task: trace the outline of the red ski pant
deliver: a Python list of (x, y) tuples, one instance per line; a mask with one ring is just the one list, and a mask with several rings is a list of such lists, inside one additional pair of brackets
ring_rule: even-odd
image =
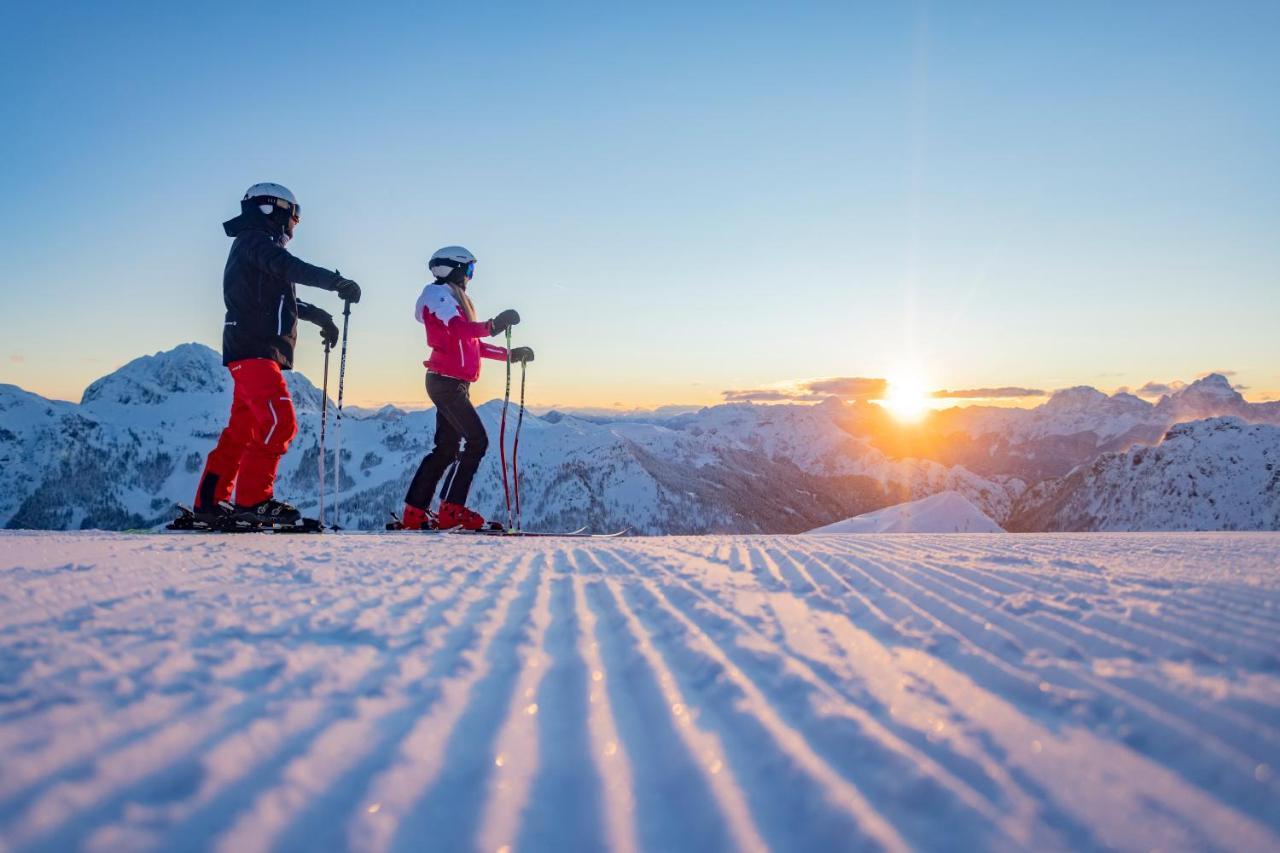
[(211, 508), (221, 501), (230, 501), (234, 490), (236, 503), (243, 506), (255, 505), (273, 496), (277, 466), (297, 431), (294, 408), (279, 365), (270, 359), (248, 359), (230, 363), (228, 367), (235, 384), (229, 422), (209, 456), (199, 485), (195, 501), (196, 507)]

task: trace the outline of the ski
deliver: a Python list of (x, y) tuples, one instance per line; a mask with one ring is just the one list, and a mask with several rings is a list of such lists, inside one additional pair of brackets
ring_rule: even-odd
[(629, 527), (616, 531), (605, 533), (597, 533), (587, 532), (585, 527), (574, 531), (560, 532), (542, 532), (515, 530), (510, 531), (502, 529), (484, 529), (472, 531), (458, 528), (440, 531), (431, 531), (449, 535), (466, 535), (525, 538), (570, 538), (603, 539), (618, 538), (631, 531)]
[(230, 516), (221, 517), (214, 521), (208, 521), (197, 516), (192, 509), (182, 504), (177, 504), (179, 515), (164, 528), (169, 531), (196, 533), (253, 533), (298, 534), (320, 533), (325, 529), (317, 519), (309, 518), (301, 518), (296, 524), (280, 524), (266, 525), (238, 520)]
[[(454, 528), (442, 530), (436, 527), (431, 527), (409, 532), (436, 534), (511, 537), (547, 538), (551, 537), (566, 538), (615, 538), (629, 533), (630, 527), (607, 533), (590, 533), (585, 525), (573, 531), (553, 532), (545, 532), (514, 530), (508, 530), (497, 525), (476, 530), (468, 530), (461, 528)], [(399, 520), (393, 516), (392, 521), (386, 524), (385, 529), (389, 531), (404, 531), (405, 529)]]
[[(510, 530), (500, 527), (487, 527), (477, 530), (469, 530), (461, 528), (455, 528), (433, 531), (444, 534), (451, 534), (499, 536), (510, 536), (557, 535), (548, 533), (537, 534), (529, 532)], [(575, 536), (584, 534), (587, 530), (585, 526), (576, 530), (564, 532), (558, 535)]]
[[(630, 528), (624, 528), (615, 532), (597, 534), (588, 532), (588, 527), (584, 526), (571, 531), (555, 532), (541, 532), (504, 529), (498, 522), (489, 522), (489, 526), (478, 530), (468, 530), (461, 528), (454, 528), (442, 530), (435, 526), (436, 518), (434, 514), (429, 512), (428, 516), (433, 526), (407, 532), (464, 535), (522, 537), (599, 538), (615, 538), (630, 532)], [(391, 512), (391, 520), (384, 526), (387, 531), (405, 531), (403, 524), (395, 514)]]

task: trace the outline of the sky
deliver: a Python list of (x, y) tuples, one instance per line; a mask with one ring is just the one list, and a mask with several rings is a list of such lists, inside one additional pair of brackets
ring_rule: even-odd
[[(290, 251), (361, 282), (365, 295), (350, 321), (347, 401), (423, 405), (424, 334), (411, 315), (433, 249), (460, 242), (480, 258), (470, 292), (482, 316), (514, 306), (524, 318), (513, 339), (538, 353), (528, 372), (528, 401), (540, 406), (644, 407), (791, 396), (824, 381), (855, 390), (898, 385), (953, 393), (1006, 388), (999, 402), (1037, 403), (1035, 393), (1083, 383), (1111, 390), (1228, 372), (1251, 400), (1280, 396), (1280, 50), (1280, 2), (927, 3), (341, 4), (6, 3), (0, 9), (0, 379), (54, 398), (77, 399), (87, 383), (134, 358), (192, 340), (219, 347), (222, 322), (221, 276), (229, 241), (220, 229), (252, 182), (279, 181), (297, 193), (305, 212)], [(319, 382), (322, 355), (316, 331), (303, 326), (297, 367)], [(490, 363), (473, 397), (502, 396), (502, 365)], [(337, 313), (337, 297), (312, 290), (313, 301)]]

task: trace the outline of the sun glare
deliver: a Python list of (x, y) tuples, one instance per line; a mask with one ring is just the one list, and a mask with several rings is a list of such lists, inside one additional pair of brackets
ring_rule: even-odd
[(931, 397), (928, 385), (917, 376), (903, 376), (889, 379), (886, 394), (880, 402), (898, 421), (913, 423), (922, 420), (929, 410)]

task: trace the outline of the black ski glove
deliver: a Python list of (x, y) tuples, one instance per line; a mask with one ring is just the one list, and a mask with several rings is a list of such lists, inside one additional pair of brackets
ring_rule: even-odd
[(513, 309), (508, 309), (503, 311), (489, 321), (490, 331), (490, 335), (499, 335), (520, 322), (520, 315)]
[(339, 329), (330, 314), (318, 308), (313, 308), (312, 322), (316, 323), (320, 328), (322, 340), (329, 349), (336, 345), (339, 339)]
[(534, 351), (529, 347), (523, 346), (521, 347), (516, 347), (510, 350), (510, 361), (514, 363), (526, 363), (534, 361)]
[(355, 281), (341, 277), (339, 273), (339, 277), (333, 288), (340, 298), (347, 302), (356, 303), (360, 302), (361, 292), (360, 286)]

